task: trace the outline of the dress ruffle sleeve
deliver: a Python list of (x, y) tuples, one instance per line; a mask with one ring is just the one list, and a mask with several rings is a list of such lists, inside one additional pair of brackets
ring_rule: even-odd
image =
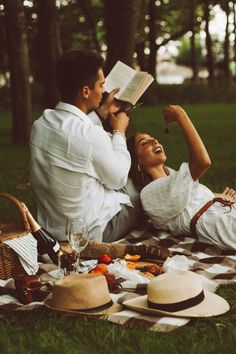
[(198, 186), (200, 182), (193, 180), (190, 172), (188, 163), (182, 163), (178, 172), (177, 171), (170, 169), (170, 176), (162, 177), (148, 184), (141, 192), (141, 198), (144, 210), (146, 211), (155, 227), (160, 228), (170, 220), (174, 218), (185, 209), (195, 194)]

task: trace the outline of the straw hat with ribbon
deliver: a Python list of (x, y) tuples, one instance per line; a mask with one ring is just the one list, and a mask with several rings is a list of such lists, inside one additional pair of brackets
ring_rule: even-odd
[(202, 282), (200, 276), (190, 271), (177, 271), (163, 274), (151, 280), (147, 288), (147, 295), (130, 299), (124, 302), (123, 305), (136, 311), (153, 315), (161, 315), (179, 317), (205, 317), (223, 314), (229, 310), (229, 305), (226, 300), (219, 296), (203, 289)]
[(107, 284), (106, 279), (103, 275), (79, 274), (70, 275), (56, 281), (50, 298), (46, 300), (45, 305), (51, 309), (66, 312), (90, 315), (107, 315), (111, 313), (118, 312), (122, 309), (122, 306), (112, 301)]

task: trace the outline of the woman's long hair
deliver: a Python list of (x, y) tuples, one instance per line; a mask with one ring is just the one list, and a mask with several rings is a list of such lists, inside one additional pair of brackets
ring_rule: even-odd
[(148, 184), (152, 181), (152, 179), (150, 175), (143, 171), (141, 169), (137, 161), (135, 147), (135, 139), (138, 133), (134, 133), (136, 134), (134, 135), (128, 139), (127, 143), (127, 147), (130, 153), (131, 157), (131, 166), (130, 170), (129, 175), (133, 182), (138, 192), (139, 192)]

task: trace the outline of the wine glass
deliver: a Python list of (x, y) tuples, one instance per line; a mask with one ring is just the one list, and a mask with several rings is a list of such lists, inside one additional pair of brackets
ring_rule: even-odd
[(69, 227), (68, 240), (70, 245), (72, 249), (76, 255), (76, 261), (74, 265), (75, 272), (78, 273), (81, 271), (80, 266), (80, 252), (85, 249), (88, 244), (89, 240), (89, 236), (88, 229), (86, 222), (81, 218), (77, 218), (79, 219), (74, 219), (69, 221)]

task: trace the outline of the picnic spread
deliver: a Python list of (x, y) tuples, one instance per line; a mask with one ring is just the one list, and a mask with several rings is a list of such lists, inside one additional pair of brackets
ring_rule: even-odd
[[(212, 245), (206, 244), (188, 236), (174, 237), (163, 231), (156, 231), (150, 223), (144, 230), (135, 230), (118, 242), (112, 243), (104, 243), (90, 240), (87, 246), (81, 254), (82, 258), (80, 262), (79, 275), (76, 268), (71, 267), (76, 260), (75, 255), (67, 242), (61, 243), (59, 249), (50, 235), (39, 227), (35, 233), (27, 222), (24, 215), (25, 210), (15, 197), (9, 199), (17, 206), (23, 221), (23, 230), (9, 231), (9, 225), (0, 224), (0, 247), (0, 309), (9, 309), (18, 311), (31, 310), (40, 307), (45, 307), (52, 311), (63, 314), (71, 314), (80, 316), (97, 317), (125, 326), (160, 331), (169, 331), (186, 324), (194, 317), (202, 317), (223, 314), (229, 310), (229, 306), (226, 300), (215, 294), (218, 284), (227, 284), (236, 280), (236, 250), (222, 250)], [(45, 247), (38, 241), (41, 236), (50, 247)], [(40, 257), (48, 250), (49, 257)], [(9, 198), (9, 194), (1, 193), (3, 197)], [(56, 262), (54, 257), (58, 257), (58, 264), (52, 264)]]
[[(211, 290), (216, 290), (218, 284), (226, 284), (236, 280), (236, 252), (232, 251), (223, 251), (209, 245), (201, 243), (189, 237), (181, 237), (175, 238), (163, 232), (150, 233), (150, 231), (137, 231), (130, 234), (124, 239), (119, 241), (121, 244), (132, 245), (147, 245), (167, 247), (171, 254), (162, 265), (163, 269), (168, 272), (182, 270), (190, 270), (202, 276), (203, 280)], [(190, 321), (190, 317), (179, 317), (152, 315), (139, 312), (132, 310), (128, 307), (121, 307), (121, 311), (106, 314), (103, 318), (114, 323), (137, 328), (143, 328), (155, 331), (167, 331), (185, 325)], [(142, 272), (135, 269), (131, 269), (122, 267), (122, 262), (126, 259), (118, 259), (110, 265), (111, 271), (113, 265), (113, 273), (118, 275), (118, 281), (121, 286), (110, 291), (110, 295), (113, 303), (122, 305), (124, 303), (145, 293), (145, 285), (149, 283), (150, 279), (142, 275)], [(19, 310), (30, 310), (40, 306), (45, 306), (46, 300), (34, 302), (24, 305), (19, 302), (16, 297), (8, 294), (4, 294), (0, 296), (0, 307), (5, 308)], [(50, 281), (58, 276), (58, 268), (52, 264), (39, 264), (40, 273), (39, 278), (43, 281)], [(84, 272), (88, 272), (92, 268), (96, 267), (97, 260), (84, 260)], [(5, 289), (14, 288), (12, 278), (7, 280), (0, 280), (0, 286)], [(154, 260), (144, 262), (146, 264), (155, 264)], [(117, 263), (120, 267), (116, 266), (114, 271), (114, 264)], [(141, 288), (140, 284), (145, 284)], [(156, 263), (161, 264), (160, 260)]]

